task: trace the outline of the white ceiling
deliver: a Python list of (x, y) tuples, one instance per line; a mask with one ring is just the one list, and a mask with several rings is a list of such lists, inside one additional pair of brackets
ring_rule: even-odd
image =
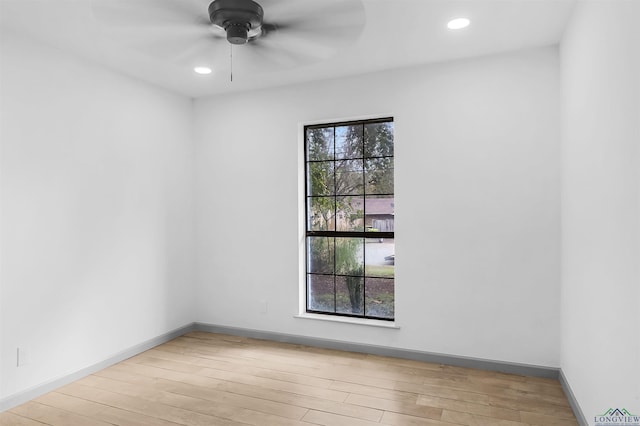
[[(369, 72), (426, 63), (477, 56), (558, 43), (576, 0), (257, 0), (265, 8), (265, 20), (285, 21), (293, 17), (306, 17), (304, 25), (327, 37), (321, 39), (298, 37), (298, 33), (284, 29), (260, 40), (261, 46), (233, 46), (233, 68), (234, 82), (230, 82), (230, 49), (226, 40), (212, 36), (212, 29), (201, 22), (208, 20), (207, 8), (210, 0), (0, 0), (0, 26), (19, 32), (124, 73), (191, 97), (199, 97), (217, 93), (260, 88)], [(447, 21), (455, 17), (468, 17), (472, 22), (468, 28), (455, 32), (446, 28)], [(197, 65), (207, 65), (215, 69), (213, 74), (205, 76), (195, 74), (192, 68)], [(348, 31), (336, 33), (333, 26), (343, 26)], [(299, 61), (291, 52), (308, 58)]]

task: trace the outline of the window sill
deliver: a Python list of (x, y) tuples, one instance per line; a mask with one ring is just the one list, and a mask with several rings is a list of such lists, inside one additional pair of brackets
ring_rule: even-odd
[(360, 318), (346, 317), (308, 313), (302, 313), (294, 316), (294, 318), (316, 320), (334, 322), (368, 326), (394, 329), (400, 329), (394, 321), (387, 321), (370, 319)]

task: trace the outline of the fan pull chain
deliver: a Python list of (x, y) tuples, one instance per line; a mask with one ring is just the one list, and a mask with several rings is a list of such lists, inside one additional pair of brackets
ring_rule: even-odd
[(233, 82), (233, 44), (230, 43), (230, 81)]

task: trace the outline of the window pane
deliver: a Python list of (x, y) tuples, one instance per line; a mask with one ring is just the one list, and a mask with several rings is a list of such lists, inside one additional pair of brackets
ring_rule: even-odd
[(364, 315), (364, 277), (338, 276), (336, 278), (336, 312), (341, 313), (359, 315)]
[(314, 162), (308, 163), (307, 189), (308, 193), (307, 195), (312, 195), (316, 196), (321, 195), (333, 195), (335, 190), (334, 171), (334, 161), (324, 161), (322, 162)]
[(367, 157), (393, 156), (394, 152), (393, 141), (394, 141), (393, 130), (393, 122), (387, 122), (385, 123), (380, 123), (364, 124), (364, 156)]
[(374, 278), (365, 278), (365, 315), (367, 316), (388, 319), (394, 319), (394, 279)]
[(337, 195), (358, 195), (363, 194), (364, 175), (363, 174), (363, 160), (344, 160), (335, 162), (335, 190)]
[(307, 237), (308, 247), (308, 267), (307, 271), (313, 273), (319, 273), (334, 274), (334, 238), (330, 237)]
[(307, 161), (328, 160), (334, 160), (334, 136), (333, 127), (328, 127), (326, 128), (310, 128), (306, 130), (307, 153)]
[(347, 275), (362, 276), (364, 272), (363, 261), (363, 250), (364, 238), (335, 238), (335, 268), (336, 274)]
[(336, 229), (339, 231), (353, 231), (362, 232), (364, 229), (364, 208), (362, 198), (346, 197), (338, 197), (336, 200), (336, 209), (337, 213), (336, 222)]
[(365, 199), (365, 227), (368, 232), (394, 232), (394, 214), (395, 204), (393, 196), (367, 196)]
[(365, 168), (366, 194), (390, 194), (394, 193), (394, 162), (393, 157), (389, 157), (385, 158), (365, 159)]
[(308, 229), (315, 231), (335, 231), (335, 197), (313, 197), (308, 199)]
[(336, 159), (343, 159), (362, 158), (363, 156), (362, 125), (356, 125), (352, 126), (346, 126), (336, 127), (335, 134), (335, 155)]
[(334, 303), (334, 294), (335, 290), (334, 283), (334, 275), (317, 275), (309, 274), (307, 277), (307, 284), (308, 304), (307, 309), (312, 310), (326, 312), (335, 312)]
[(377, 277), (394, 278), (395, 270), (395, 244), (393, 239), (383, 239), (367, 238), (365, 242), (365, 259), (366, 263), (365, 274), (368, 277)]

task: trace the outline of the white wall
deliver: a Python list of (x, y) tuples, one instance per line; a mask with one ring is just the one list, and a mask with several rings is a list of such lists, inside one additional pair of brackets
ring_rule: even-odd
[[(192, 101), (119, 75), (3, 31), (1, 55), (1, 123), (2, 232), (0, 329), (1, 355), (0, 399), (101, 361), (118, 352), (193, 321), (193, 151), (191, 128)], [(16, 347), (27, 349), (27, 365), (16, 368)]]
[[(0, 281), (0, 399), (95, 363), (117, 352), (192, 321), (540, 365), (559, 366), (559, 78), (556, 48), (549, 48), (283, 88), (203, 99), (192, 109), (191, 102), (6, 32), (1, 35), (1, 159), (2, 245)], [(298, 309), (300, 125), (312, 121), (390, 114), (396, 118), (397, 316), (398, 330), (294, 319)], [(15, 347), (27, 348), (28, 365), (15, 368)], [(196, 194), (193, 190), (192, 124), (196, 142)], [(269, 302), (268, 314), (260, 314), (260, 300)], [(194, 194), (198, 234), (194, 238)], [(257, 236), (257, 231), (273, 231), (273, 235)], [(194, 245), (199, 252), (194, 271)]]
[[(195, 101), (195, 128), (197, 175), (198, 320), (206, 323), (522, 363), (559, 367), (560, 215), (560, 177), (559, 64), (555, 47), (522, 52), (248, 93), (212, 97)], [(396, 315), (398, 330), (297, 319), (299, 247), (298, 212), (301, 205), (298, 182), (301, 166), (299, 128), (307, 122), (389, 114), (396, 118)], [(268, 301), (268, 313), (260, 314), (260, 300)]]
[(580, 2), (565, 35), (561, 46), (563, 124), (562, 187), (562, 277), (561, 366), (587, 419), (592, 422), (595, 415), (604, 413), (608, 408), (626, 408), (636, 415), (640, 410), (640, 107), (640, 31), (636, 25), (640, 15), (640, 3), (631, 1), (603, 2)]

